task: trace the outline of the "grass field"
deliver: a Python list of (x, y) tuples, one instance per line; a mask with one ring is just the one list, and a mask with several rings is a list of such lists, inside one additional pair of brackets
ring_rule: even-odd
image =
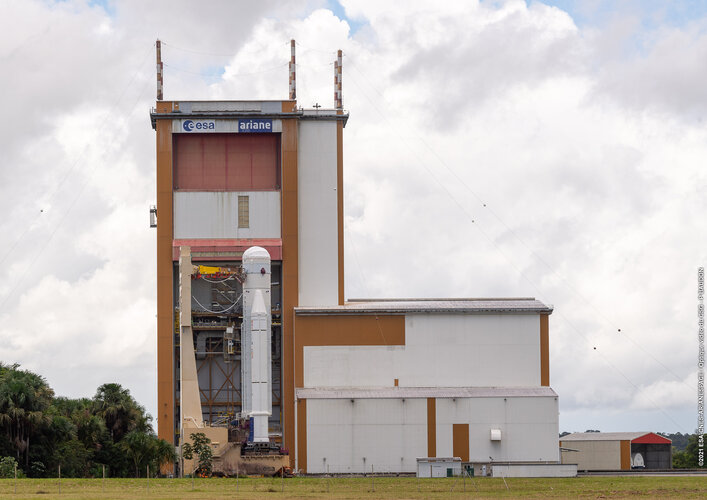
[(380, 477), (372, 478), (338, 478), (302, 477), (282, 480), (265, 478), (231, 479), (182, 479), (150, 479), (149, 484), (146, 479), (67, 479), (34, 479), (0, 479), (0, 498), (26, 499), (49, 498), (84, 499), (125, 499), (140, 498), (173, 499), (294, 498), (334, 498), (341, 499), (382, 498), (390, 499), (457, 498), (631, 498), (636, 497), (670, 499), (707, 497), (707, 476), (697, 477), (590, 477), (554, 479), (538, 478), (529, 479), (513, 478), (506, 479), (488, 478), (463, 479), (458, 478), (428, 479)]

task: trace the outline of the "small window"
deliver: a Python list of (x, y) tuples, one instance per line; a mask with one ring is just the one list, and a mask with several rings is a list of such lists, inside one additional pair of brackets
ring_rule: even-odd
[(249, 196), (238, 196), (238, 228), (249, 228)]

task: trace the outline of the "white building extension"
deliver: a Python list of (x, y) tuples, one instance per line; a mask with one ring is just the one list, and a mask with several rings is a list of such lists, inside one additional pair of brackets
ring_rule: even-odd
[(416, 472), (419, 457), (458, 457), (464, 462), (492, 465), (499, 462), (514, 464), (558, 464), (558, 395), (550, 388), (547, 344), (549, 307), (534, 299), (462, 299), (448, 300), (351, 301), (341, 306), (296, 308), (295, 337), (295, 364), (301, 363), (301, 376), (296, 382), (298, 443), (297, 467), (311, 473)]

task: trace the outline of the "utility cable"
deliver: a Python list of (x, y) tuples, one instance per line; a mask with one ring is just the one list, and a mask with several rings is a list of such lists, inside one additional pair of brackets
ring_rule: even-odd
[[(0, 311), (9, 299), (17, 289), (22, 282), (29, 271), (34, 265), (39, 258), (46, 250), (59, 229), (61, 228), (67, 217), (83, 193), (83, 192), (95, 173), (97, 161), (89, 172), (84, 182), (80, 186), (76, 192), (76, 194), (62, 215), (50, 234), (39, 248), (39, 250), (29, 264), (25, 269), (16, 283), (0, 304)], [(131, 117), (138, 103), (142, 98), (149, 86), (150, 81), (148, 80), (142, 90), (138, 95), (129, 112), (126, 116)]]
[(176, 46), (170, 43), (165, 42), (164, 40), (160, 40), (161, 44), (165, 46), (179, 51), (191, 53), (199, 55), (207, 55), (219, 57), (231, 57), (235, 55), (233, 52), (229, 53), (217, 53), (184, 48)]
[[(456, 180), (466, 190), (477, 200), (484, 210), (489, 212), (531, 255), (564, 284), (566, 288), (585, 303), (609, 325), (638, 348), (682, 384), (689, 386), (681, 377), (663, 363), (642, 345), (624, 331), (609, 318), (587, 298), (581, 293), (562, 275), (544, 259), (531, 248), (488, 204), (461, 178), (427, 142), (423, 137), (416, 136), (416, 140), (425, 146), (434, 156), (437, 160)], [(378, 90), (348, 57), (347, 59), (353, 69), (367, 81), (368, 85), (382, 97), (384, 97)]]
[[(497, 252), (513, 267), (517, 273), (535, 289), (538, 293), (542, 295), (542, 291), (515, 263), (500, 247), (492, 237), (477, 223), (475, 219), (467, 210), (421, 160), (418, 155), (412, 155), (415, 161), (424, 168), (437, 185), (444, 191), (452, 202), (457, 205), (466, 218), (469, 220), (494, 247)], [(395, 131), (395, 127), (370, 99), (367, 94), (356, 81), (356, 79), (349, 76), (349, 80), (353, 82), (371, 104), (378, 114), (388, 123), (390, 131)], [(600, 351), (599, 353), (603, 360), (628, 382), (633, 388), (639, 389), (635, 383), (604, 356)], [(672, 417), (653, 401), (649, 397), (649, 400), (654, 407), (675, 424), (680, 426)], [(587, 341), (589, 340), (562, 314), (558, 313), (572, 328), (573, 330)], [(399, 134), (395, 134), (401, 142), (408, 143)], [(407, 154), (412, 154), (413, 149), (407, 144)]]
[[(613, 327), (615, 331), (628, 340), (683, 385), (692, 389), (682, 378), (638, 342), (619, 327), (588, 299), (582, 294), (562, 275), (558, 272), (544, 259), (538, 254), (480, 197), (444, 160), (422, 137), (416, 135), (415, 139), (425, 146), (434, 156), (437, 160), (456, 180), (466, 190), (476, 199), (484, 210), (489, 212), (514, 238), (524, 246), (531, 256), (541, 263), (556, 277), (560, 280), (569, 291), (577, 296), (604, 320), (606, 324)], [(356, 66), (349, 56), (347, 59), (353, 69), (364, 78), (370, 87), (383, 98), (383, 96), (370, 81)]]
[[(103, 130), (107, 123), (109, 117), (115, 113), (127, 90), (133, 83), (136, 79), (143, 66), (145, 65), (146, 57), (155, 45), (153, 44), (145, 53), (142, 57), (139, 65), (128, 82), (123, 88), (115, 102), (105, 113), (100, 121), (99, 132)], [(92, 144), (87, 143), (74, 160), (71, 166), (49, 193), (44, 203), (50, 204), (74, 171)], [(0, 266), (2, 265), (19, 243), (26, 235), (37, 220), (45, 213), (43, 208), (40, 210), (33, 220), (27, 223), (24, 230), (5, 254), (0, 261)]]
[[(367, 296), (371, 297), (370, 289), (368, 288), (368, 284), (364, 277), (360, 263), (358, 258), (358, 254), (356, 250), (356, 247), (350, 232), (347, 229), (345, 224), (344, 226), (344, 230), (349, 236), (347, 239), (350, 241), (352, 250), (354, 255), (354, 260)], [(380, 335), (383, 340), (384, 345), (389, 345), (384, 334), (381, 326), (380, 325), (380, 321), (377, 313), (374, 313), (377, 328), (378, 328)]]
[[(206, 77), (221, 77), (225, 72), (225, 68), (221, 75), (216, 75), (212, 73), (195, 71), (189, 70), (182, 68), (177, 67), (163, 62), (163, 66), (171, 69), (177, 71), (190, 74)], [(286, 62), (272, 67), (252, 72), (245, 73), (229, 74), (228, 77), (242, 77), (249, 76), (266, 73), (283, 67), (288, 65), (290, 63)]]
[(315, 52), (328, 54), (332, 54), (336, 55), (338, 51), (325, 50), (312, 48), (304, 46), (299, 42), (296, 39), (294, 44), (306, 50), (302, 53), (313, 52)]

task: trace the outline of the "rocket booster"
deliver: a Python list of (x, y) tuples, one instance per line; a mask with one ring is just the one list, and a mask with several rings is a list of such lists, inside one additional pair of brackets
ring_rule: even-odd
[(243, 286), (243, 321), (241, 329), (241, 337), (242, 355), (241, 359), (242, 383), (242, 414), (252, 418), (254, 443), (269, 443), (268, 426), (268, 419), (272, 412), (271, 371), (271, 265), (269, 253), (265, 249), (255, 246), (246, 250), (243, 255), (243, 266), (246, 277)]

